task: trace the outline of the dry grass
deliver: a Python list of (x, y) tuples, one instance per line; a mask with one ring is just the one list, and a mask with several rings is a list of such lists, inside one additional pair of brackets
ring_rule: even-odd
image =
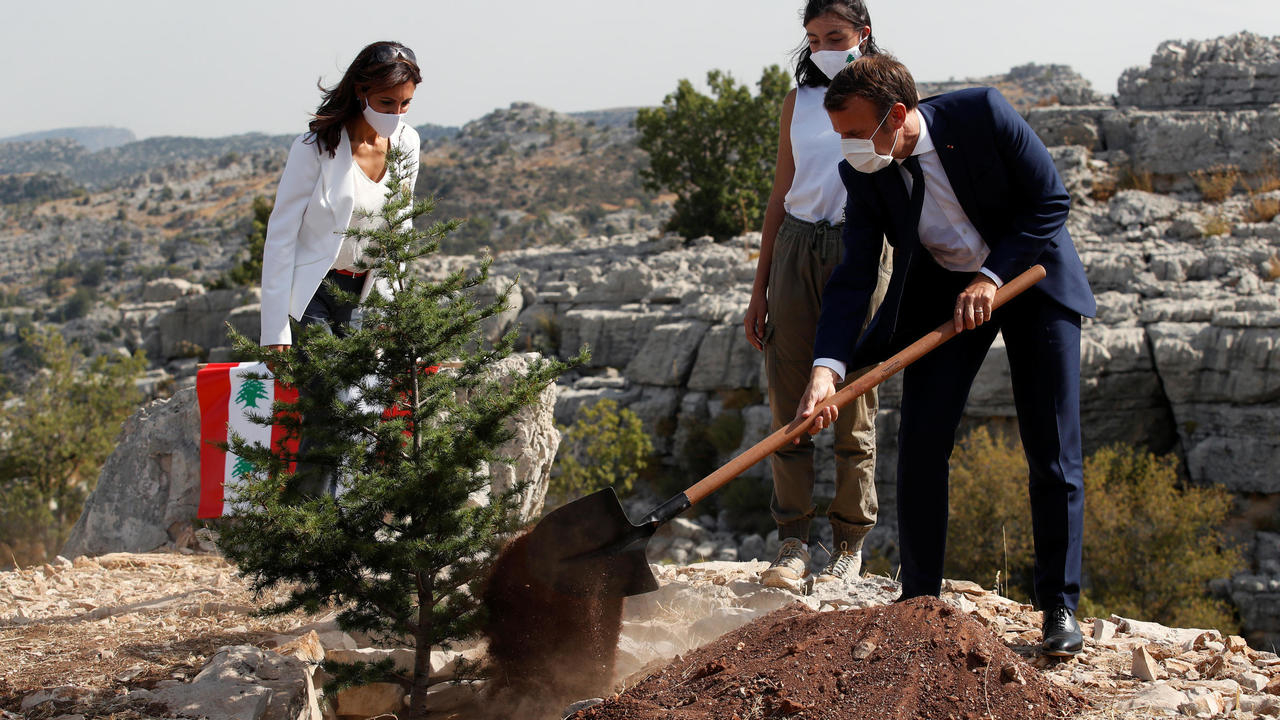
[(1126, 167), (1121, 170), (1118, 186), (1119, 189), (1129, 189), (1147, 192), (1153, 192), (1153, 177), (1151, 171), (1136, 171), (1131, 167)]
[(1270, 258), (1263, 263), (1263, 275), (1267, 281), (1274, 281), (1280, 278), (1280, 254), (1273, 252)]
[(1274, 197), (1266, 197), (1255, 195), (1243, 212), (1243, 218), (1246, 222), (1255, 223), (1268, 223), (1280, 213), (1280, 198)]
[(1255, 195), (1267, 193), (1280, 189), (1280, 169), (1274, 158), (1263, 163), (1262, 167), (1251, 177), (1247, 180), (1246, 185), (1250, 194)]
[(1203, 199), (1207, 202), (1218, 203), (1230, 196), (1241, 179), (1239, 170), (1234, 166), (1218, 166), (1211, 168), (1193, 171), (1189, 175), (1199, 190)]
[(1104, 176), (1094, 181), (1090, 190), (1089, 195), (1092, 199), (1101, 203), (1106, 203), (1114, 196), (1118, 189), (1118, 184), (1116, 178), (1109, 176)]
[(1206, 237), (1225, 235), (1230, 235), (1232, 228), (1231, 223), (1221, 214), (1215, 214), (1207, 219), (1202, 230), (1203, 235)]

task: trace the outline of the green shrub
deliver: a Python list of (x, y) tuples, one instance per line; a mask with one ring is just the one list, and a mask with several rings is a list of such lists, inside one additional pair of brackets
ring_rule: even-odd
[(15, 403), (6, 403), (0, 415), (0, 544), (8, 544), (10, 557), (0, 555), (0, 566), (14, 560), (24, 565), (45, 560), (58, 552), (79, 515), (86, 497), (96, 484), (99, 470), (114, 447), (122, 422), (143, 400), (134, 382), (147, 366), (141, 351), (129, 357), (102, 355), (87, 359), (55, 330), (25, 330), (21, 339), (35, 363), (48, 371), (36, 374)]
[(581, 408), (574, 426), (561, 429), (563, 439), (558, 462), (550, 482), (549, 493), (556, 501), (564, 501), (611, 486), (622, 496), (629, 492), (640, 473), (648, 464), (653, 453), (653, 445), (639, 417), (629, 409), (619, 409), (615, 400), (604, 398), (591, 406)]
[[(1220, 530), (1231, 507), (1231, 494), (1219, 487), (1188, 487), (1179, 480), (1177, 458), (1116, 444), (1099, 450), (1085, 461), (1084, 587), (1080, 609), (1082, 616), (1106, 616), (1112, 613), (1176, 626), (1213, 627), (1231, 633), (1238, 627), (1226, 603), (1209, 596), (1208, 581), (1232, 575), (1241, 565), (1239, 550), (1230, 545)], [(1034, 555), (1025, 462), (1020, 445), (979, 427), (958, 444), (952, 458), (946, 575), (971, 580), (990, 587), (999, 573), (1003, 590), (1015, 599), (1031, 599)]]
[(668, 228), (689, 237), (708, 235), (724, 238), (759, 228), (772, 185), (781, 108), (790, 87), (790, 77), (777, 65), (763, 69), (757, 94), (719, 70), (709, 71), (706, 81), (712, 95), (703, 95), (689, 80), (680, 80), (676, 90), (664, 98), (663, 106), (639, 109), (635, 121), (638, 147), (649, 154), (649, 167), (640, 171), (650, 191), (671, 191), (678, 196)]
[(1233, 504), (1229, 492), (1220, 487), (1187, 487), (1179, 483), (1177, 459), (1172, 455), (1157, 457), (1147, 451), (1116, 445), (1098, 450), (1085, 463), (1086, 504), (1085, 569), (1088, 580), (1087, 610), (1096, 615), (1115, 613), (1126, 617), (1149, 618), (1172, 626), (1217, 628), (1227, 633), (1238, 627), (1227, 604), (1208, 595), (1205, 588), (1210, 580), (1230, 576), (1242, 566), (1241, 554), (1220, 531)]

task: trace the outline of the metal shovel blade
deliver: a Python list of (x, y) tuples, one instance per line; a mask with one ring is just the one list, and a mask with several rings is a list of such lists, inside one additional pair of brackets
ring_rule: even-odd
[(612, 488), (606, 488), (561, 506), (544, 517), (530, 532), (526, 546), (527, 565), (536, 578), (563, 594), (619, 597), (651, 592), (659, 587), (649, 566), (645, 550), (648, 540), (656, 530), (657, 523), (633, 524), (628, 518)]

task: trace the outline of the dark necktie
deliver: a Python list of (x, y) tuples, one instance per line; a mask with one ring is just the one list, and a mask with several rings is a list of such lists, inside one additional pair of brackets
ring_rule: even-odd
[(916, 225), (918, 225), (923, 203), (924, 191), (924, 179), (918, 156), (912, 155), (903, 161), (903, 165), (908, 171), (912, 179), (912, 186), (910, 195), (911, 217)]

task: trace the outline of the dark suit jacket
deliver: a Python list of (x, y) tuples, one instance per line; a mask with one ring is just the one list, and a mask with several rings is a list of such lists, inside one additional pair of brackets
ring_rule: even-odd
[[(919, 107), (956, 197), (991, 252), (983, 265), (1007, 282), (1036, 263), (1044, 265), (1048, 276), (1029, 292), (1041, 293), (1082, 316), (1093, 316), (1097, 308), (1079, 257), (1065, 226), (1071, 201), (1046, 148), (1027, 123), (994, 88), (974, 88), (923, 99)], [(825, 287), (813, 357), (835, 358), (854, 368), (872, 364), (914, 340), (894, 334), (902, 303), (913, 296), (910, 267), (917, 254), (929, 252), (919, 244), (917, 223), (897, 162), (873, 174), (861, 173), (842, 160), (838, 169), (848, 192), (843, 235), (844, 257)], [(858, 332), (876, 283), (882, 235), (895, 247), (893, 275), (882, 306), (859, 342)]]

